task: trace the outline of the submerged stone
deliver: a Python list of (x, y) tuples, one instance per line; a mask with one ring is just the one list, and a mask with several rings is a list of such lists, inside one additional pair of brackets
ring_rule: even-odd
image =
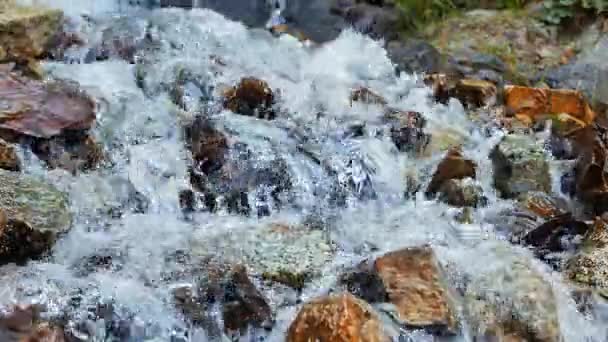
[(248, 116), (253, 116), (271, 120), (275, 118), (276, 114), (273, 107), (275, 101), (273, 92), (268, 83), (262, 80), (251, 77), (240, 79), (240, 81), (237, 85), (227, 90), (225, 94), (224, 107), (235, 113)]
[(355, 341), (362, 342), (386, 342), (391, 340), (383, 330), (382, 323), (371, 306), (359, 299), (349, 294), (341, 294), (314, 299), (303, 306), (289, 328), (286, 340), (292, 342), (322, 341), (327, 342)]
[(465, 159), (463, 155), (460, 146), (449, 150), (444, 159), (439, 163), (435, 172), (426, 190), (426, 196), (433, 196), (439, 192), (444, 184), (450, 180), (458, 180), (468, 178), (476, 179), (476, 164), (471, 160)]

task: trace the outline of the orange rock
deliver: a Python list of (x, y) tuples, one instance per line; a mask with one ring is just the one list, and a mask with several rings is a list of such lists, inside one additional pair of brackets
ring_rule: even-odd
[(304, 305), (291, 325), (288, 331), (287, 342), (308, 342), (312, 341), (335, 342), (373, 342), (390, 341), (383, 330), (379, 319), (371, 306), (365, 302), (349, 294), (340, 294), (316, 299)]
[(442, 334), (456, 334), (456, 320), (447, 288), (444, 286), (440, 267), (434, 253), (430, 247), (415, 247), (389, 253), (379, 258), (375, 262), (374, 267), (383, 284), (389, 300), (397, 307), (400, 318), (409, 326), (420, 328), (433, 329)]
[(520, 120), (530, 124), (547, 118), (554, 115), (567, 114), (587, 125), (594, 121), (596, 115), (591, 109), (582, 94), (578, 91), (573, 90), (532, 88), (520, 86), (505, 86), (505, 100), (508, 110), (514, 114)]

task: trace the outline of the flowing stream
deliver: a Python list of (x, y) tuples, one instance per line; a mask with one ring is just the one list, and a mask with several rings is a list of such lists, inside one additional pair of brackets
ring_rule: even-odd
[[(116, 59), (77, 64), (87, 52), (73, 51), (72, 63), (46, 62), (44, 66), (51, 76), (74, 80), (98, 100), (99, 108), (94, 134), (110, 153), (111, 165), (75, 176), (60, 170), (47, 171), (31, 154), (23, 153), (27, 172), (43, 178), (69, 193), (74, 220), (72, 230), (55, 245), (49, 258), (19, 267), (7, 266), (0, 269), (0, 304), (38, 302), (46, 304), (49, 314), (63, 315), (87, 341), (207, 341), (206, 332), (188, 326), (172, 302), (172, 289), (193, 279), (175, 276), (189, 264), (175, 256), (203, 254), (215, 246), (217, 253), (233, 253), (232, 249), (212, 242), (226, 236), (243, 237), (261, 230), (272, 222), (295, 224), (313, 219), (322, 222), (338, 250), (321, 270), (322, 275), (307, 284), (299, 300), (293, 291), (266, 285), (262, 286), (276, 313), (276, 326), (265, 338), (270, 341), (281, 341), (301, 302), (329, 291), (340, 269), (369, 256), (409, 246), (431, 243), (443, 265), (448, 265), (454, 284), (495, 271), (510, 273), (510, 258), (496, 251), (506, 245), (510, 254), (524, 256), (551, 282), (557, 297), (561, 331), (567, 341), (606, 341), (606, 322), (580, 315), (565, 283), (544, 264), (534, 260), (531, 252), (504, 242), (486, 218), (512, 206), (512, 202), (498, 199), (492, 186), (489, 153), (502, 133), (483, 134), (467, 117), (461, 104), (454, 100), (447, 105), (435, 103), (418, 75), (397, 74), (380, 43), (352, 31), (345, 31), (335, 40), (319, 46), (307, 46), (288, 36), (275, 37), (263, 30), (249, 29), (210, 10), (159, 9), (151, 11), (129, 11), (130, 22), (148, 28), (153, 43), (138, 66)], [(245, 144), (253, 156), (251, 169), (273, 167), (279, 159), (292, 187), (278, 204), (263, 196), (263, 185), (250, 192), (247, 199), (252, 211), (248, 217), (225, 211), (184, 215), (179, 205), (179, 191), (190, 188), (188, 170), (191, 160), (182, 135), (183, 124), (202, 112), (219, 128), (230, 133), (231, 145)], [(420, 194), (405, 201), (406, 176), (414, 172), (428, 176), (445, 152), (419, 160), (398, 151), (387, 133), (380, 106), (349, 103), (350, 90), (363, 85), (382, 95), (393, 108), (422, 112), (427, 119), (429, 133), (449, 135), (464, 142), (464, 154), (478, 163), (478, 179), (490, 204), (474, 211), (474, 224), (460, 224), (455, 218), (456, 210)], [(238, 115), (222, 109), (219, 100), (222, 88), (237, 82), (246, 75), (266, 80), (273, 89), (280, 90), (278, 119), (270, 121)], [(94, 41), (103, 27), (116, 22), (116, 7), (94, 2), (48, 0), (70, 15), (77, 26)], [(197, 80), (186, 102), (187, 111), (178, 109), (171, 101), (170, 87), (181, 69)], [(124, 185), (129, 182), (149, 201), (147, 211), (129, 211), (117, 218), (107, 214), (108, 208), (129, 202), (134, 190)], [(110, 336), (107, 321), (91, 319), (91, 309), (103, 303), (113, 303), (115, 330), (128, 329), (124, 339)], [(111, 267), (95, 268), (86, 263), (94, 255), (111, 255)], [(340, 203), (336, 205), (335, 186), (350, 183)], [(408, 338), (413, 341), (432, 341), (433, 337), (413, 332)], [(487, 285), (498, 291), (510, 291), (498, 280)], [(88, 20), (76, 15), (82, 11), (90, 12)], [(465, 332), (455, 340), (471, 340)], [(358, 134), (353, 134), (353, 127), (362, 127)], [(253, 335), (242, 340), (261, 338)]]

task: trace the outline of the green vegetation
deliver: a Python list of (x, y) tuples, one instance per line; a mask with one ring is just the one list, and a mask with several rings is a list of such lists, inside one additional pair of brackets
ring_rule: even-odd
[(585, 12), (589, 12), (593, 14), (598, 14), (608, 12), (608, 0), (544, 0), (543, 5), (545, 8), (543, 18), (546, 22), (557, 25), (563, 22), (564, 20), (572, 18), (576, 13)]

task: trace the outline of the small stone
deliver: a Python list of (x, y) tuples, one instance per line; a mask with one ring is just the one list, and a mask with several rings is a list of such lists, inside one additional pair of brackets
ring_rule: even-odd
[(275, 118), (276, 114), (273, 108), (275, 99), (273, 92), (268, 83), (262, 80), (251, 77), (241, 79), (237, 85), (227, 90), (224, 95), (224, 107), (235, 113), (248, 116), (252, 116), (271, 120)]
[(483, 196), (483, 191), (480, 185), (476, 184), (472, 178), (466, 178), (464, 179), (452, 179), (448, 180), (442, 184), (438, 192), (439, 194), (439, 200), (452, 206), (459, 207), (476, 207), (485, 205), (488, 199)]
[(195, 162), (198, 169), (205, 174), (209, 175), (221, 169), (224, 164), (228, 150), (228, 141), (224, 134), (218, 130), (214, 128), (212, 124), (206, 119), (202, 117), (196, 117), (192, 124), (186, 127), (186, 141), (192, 153)]
[(585, 236), (581, 248), (577, 254), (568, 261), (566, 268), (566, 274), (572, 280), (580, 284), (588, 286), (605, 293), (608, 289), (608, 223), (598, 217)]
[(460, 147), (456, 147), (449, 150), (445, 158), (439, 163), (435, 172), (427, 188), (426, 193), (427, 196), (434, 196), (448, 180), (457, 180), (467, 178), (476, 179), (476, 164), (471, 160), (465, 159), (463, 155)]
[(312, 341), (335, 342), (349, 341), (366, 342), (389, 342), (389, 338), (383, 330), (382, 324), (373, 308), (361, 300), (349, 294), (342, 294), (318, 298), (304, 305), (289, 328), (286, 340), (290, 342), (307, 342)]
[(514, 198), (520, 195), (533, 191), (550, 192), (551, 188), (551, 177), (549, 171), (549, 167), (544, 149), (532, 137), (524, 135), (511, 134), (506, 136), (496, 147), (492, 152), (490, 156), (493, 162), (494, 174), (494, 185), (500, 191), (500, 195), (504, 198)]
[(350, 99), (351, 103), (356, 102), (360, 102), (366, 104), (386, 105), (387, 103), (385, 99), (382, 96), (378, 95), (369, 89), (364, 87), (362, 87), (352, 91)]
[(15, 148), (5, 141), (0, 138), (0, 169), (3, 169), (11, 171), (21, 171), (21, 162), (16, 152)]
[(432, 137), (423, 130), (426, 125), (426, 121), (420, 112), (407, 111), (401, 112), (399, 111), (389, 112), (387, 116), (393, 123), (391, 129), (391, 136), (392, 140), (400, 151), (409, 153), (419, 157), (428, 145)]
[(105, 158), (103, 147), (95, 141), (93, 137), (83, 132), (65, 134), (48, 139), (34, 139), (31, 147), (32, 151), (52, 169), (58, 168), (66, 170), (76, 175), (80, 171), (87, 171), (96, 168)]
[(434, 73), (436, 74), (431, 74), (425, 75), (424, 79), (424, 83), (428, 86), (433, 90), (433, 96), (436, 101), (445, 104), (447, 104), (450, 98), (454, 96), (455, 86), (455, 82), (451, 78), (444, 74)]
[(455, 95), (461, 102), (471, 107), (487, 107), (494, 106), (497, 101), (497, 89), (494, 83), (486, 81), (473, 79), (463, 79), (456, 84)]

